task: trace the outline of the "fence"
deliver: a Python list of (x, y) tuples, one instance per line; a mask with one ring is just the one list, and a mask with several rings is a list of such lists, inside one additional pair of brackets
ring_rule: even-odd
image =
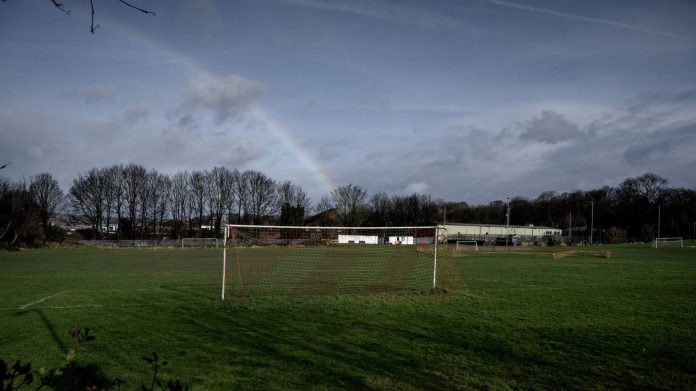
[(153, 239), (151, 240), (81, 240), (77, 243), (87, 246), (98, 247), (115, 247), (120, 248), (139, 247), (181, 247), (181, 241), (177, 239)]

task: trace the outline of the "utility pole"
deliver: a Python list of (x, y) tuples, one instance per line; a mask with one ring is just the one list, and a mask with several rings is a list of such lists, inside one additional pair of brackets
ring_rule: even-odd
[(594, 201), (591, 201), (591, 222), (590, 241), (590, 245), (594, 244), (593, 243), (593, 225), (594, 215), (593, 211), (594, 207)]
[(507, 197), (507, 204), (506, 223), (506, 241), (505, 245), (507, 248), (509, 235), (510, 215), (510, 199), (511, 198)]
[(444, 207), (443, 222), (443, 226), (446, 225), (446, 220), (447, 206), (445, 201), (444, 203)]
[(660, 238), (661, 236), (661, 205), (662, 204), (658, 205), (658, 229), (657, 238)]

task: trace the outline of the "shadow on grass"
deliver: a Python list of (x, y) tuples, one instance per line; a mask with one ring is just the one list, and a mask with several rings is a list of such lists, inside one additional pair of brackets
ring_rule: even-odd
[(27, 310), (22, 310), (12, 313), (16, 316), (21, 316), (33, 313), (37, 315), (46, 331), (60, 352), (64, 355), (68, 352), (67, 348), (65, 344), (60, 337), (55, 327), (45, 314), (43, 310), (39, 309), (25, 309)]
[(207, 288), (207, 290), (212, 292), (216, 288), (220, 285), (212, 284), (187, 284), (185, 285), (179, 284), (177, 285), (161, 285), (161, 288), (167, 290), (172, 291), (178, 293), (182, 293), (189, 296), (197, 298), (203, 298), (209, 300), (219, 299), (219, 296), (210, 294), (203, 294), (199, 292), (202, 288)]

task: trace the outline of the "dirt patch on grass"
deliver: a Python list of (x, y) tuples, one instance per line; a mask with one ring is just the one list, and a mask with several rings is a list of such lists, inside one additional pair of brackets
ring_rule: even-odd
[(570, 251), (554, 252), (552, 254), (552, 258), (556, 260), (565, 258), (574, 255), (589, 256), (593, 257), (606, 258), (611, 258), (613, 254), (611, 251), (602, 251), (580, 250), (568, 250)]

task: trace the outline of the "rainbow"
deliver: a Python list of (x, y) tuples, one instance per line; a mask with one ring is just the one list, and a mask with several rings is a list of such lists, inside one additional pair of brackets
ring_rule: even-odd
[[(289, 129), (277, 120), (266, 110), (254, 104), (245, 114), (265, 125), (265, 128), (285, 146), (300, 164), (304, 166), (320, 184), (324, 192), (329, 193), (337, 187), (335, 183), (330, 176), (304, 148)], [(213, 73), (191, 57), (182, 52), (173, 49), (142, 34), (115, 20), (109, 20), (108, 24), (115, 27), (109, 31), (132, 40), (135, 44), (146, 47), (153, 52), (186, 70), (191, 78), (214, 78)]]

